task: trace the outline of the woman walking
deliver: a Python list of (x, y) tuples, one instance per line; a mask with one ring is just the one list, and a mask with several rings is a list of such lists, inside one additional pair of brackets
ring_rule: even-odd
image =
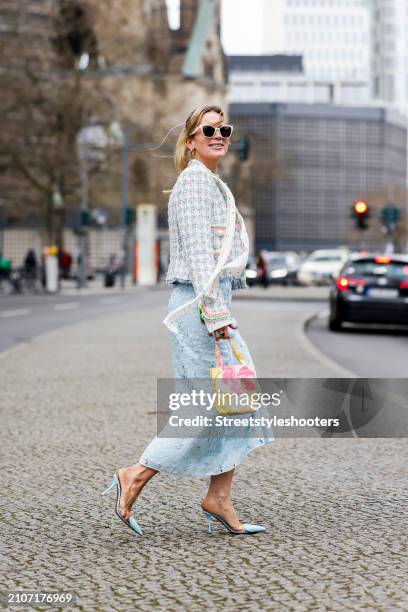
[[(228, 187), (216, 174), (217, 162), (227, 154), (233, 127), (224, 123), (224, 111), (216, 105), (193, 110), (187, 119), (176, 145), (175, 160), (179, 175), (171, 194), (168, 209), (170, 244), (170, 260), (166, 282), (173, 287), (168, 304), (168, 314), (163, 322), (171, 332), (171, 354), (176, 379), (209, 378), (209, 368), (214, 367), (214, 340), (219, 347), (224, 365), (234, 363), (234, 357), (229, 342), (219, 342), (230, 339), (234, 341), (249, 367), (255, 369), (251, 355), (238, 330), (237, 324), (229, 309), (233, 290), (245, 287), (245, 269), (248, 257), (248, 238), (243, 219), (235, 205), (234, 199)], [(265, 531), (265, 527), (241, 523), (231, 502), (231, 488), (235, 467), (255, 448), (273, 441), (262, 429), (254, 433), (254, 427), (240, 428), (240, 437), (218, 435), (214, 437), (198, 436), (194, 438), (154, 438), (144, 451), (137, 464), (119, 469), (113, 477), (111, 485), (104, 493), (116, 486), (116, 513), (130, 528), (141, 535), (142, 531), (130, 510), (148, 481), (159, 472), (195, 477), (210, 476), (210, 484), (206, 497), (200, 504), (211, 528), (211, 519), (217, 519), (231, 534), (245, 534)]]

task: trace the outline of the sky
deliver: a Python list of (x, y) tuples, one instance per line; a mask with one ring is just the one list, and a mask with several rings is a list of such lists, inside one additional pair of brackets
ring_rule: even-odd
[[(222, 42), (225, 52), (230, 55), (245, 54), (257, 54), (261, 53), (261, 19), (263, 0), (222, 0)], [(178, 15), (180, 0), (166, 0), (168, 6), (170, 26), (173, 27), (178, 27)]]
[(261, 54), (262, 8), (264, 0), (222, 0), (222, 42), (225, 52), (229, 55)]

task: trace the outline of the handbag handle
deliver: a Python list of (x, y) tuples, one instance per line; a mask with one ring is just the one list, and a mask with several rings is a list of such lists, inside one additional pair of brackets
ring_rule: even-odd
[[(229, 342), (233, 352), (238, 362), (244, 365), (245, 361), (242, 354), (239, 350), (235, 342), (230, 338), (226, 338)], [(218, 345), (218, 341), (214, 337), (215, 347), (215, 353), (216, 363), (217, 367), (223, 367), (222, 356)]]

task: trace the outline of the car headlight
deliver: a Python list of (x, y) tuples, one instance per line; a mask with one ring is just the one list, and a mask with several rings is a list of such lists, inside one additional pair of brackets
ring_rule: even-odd
[(275, 269), (270, 272), (270, 276), (274, 278), (278, 278), (283, 277), (287, 275), (287, 270), (285, 269)]

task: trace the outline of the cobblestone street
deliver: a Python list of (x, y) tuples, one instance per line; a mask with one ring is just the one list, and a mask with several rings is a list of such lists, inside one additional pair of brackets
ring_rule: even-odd
[[(70, 590), (77, 594), (77, 610), (291, 610), (302, 611), (407, 610), (407, 519), (408, 490), (407, 445), (406, 439), (280, 439), (255, 451), (238, 467), (232, 499), (242, 521), (265, 525), (268, 531), (253, 536), (232, 537), (219, 525), (210, 536), (199, 503), (206, 490), (207, 479), (179, 478), (159, 474), (146, 488), (135, 508), (145, 536), (136, 536), (114, 515), (114, 493), (101, 497), (116, 468), (135, 463), (155, 432), (156, 377), (172, 377), (168, 332), (162, 324), (167, 294), (162, 292), (162, 305), (126, 311), (60, 328), (0, 356), (1, 380), (1, 443), (3, 458), (0, 504), (2, 516), (2, 590)], [(281, 304), (279, 308), (237, 299), (233, 311), (257, 365), (259, 377), (305, 377), (344, 376), (341, 370), (332, 369), (306, 348), (301, 339), (301, 319), (315, 310), (314, 304)]]

